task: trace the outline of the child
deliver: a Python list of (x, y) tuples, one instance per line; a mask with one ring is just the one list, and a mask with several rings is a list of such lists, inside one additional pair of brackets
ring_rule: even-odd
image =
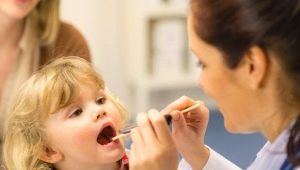
[(120, 140), (112, 141), (111, 138), (116, 135), (121, 126), (129, 115), (116, 98), (111, 95), (105, 88), (104, 81), (96, 72), (88, 62), (78, 57), (65, 57), (56, 60), (43, 68), (26, 81), (19, 90), (10, 113), (10, 117), (6, 125), (6, 129), (4, 149), (4, 156), (6, 165), (9, 170), (54, 169), (66, 170), (119, 169), (128, 169), (127, 158), (125, 154), (123, 143)]

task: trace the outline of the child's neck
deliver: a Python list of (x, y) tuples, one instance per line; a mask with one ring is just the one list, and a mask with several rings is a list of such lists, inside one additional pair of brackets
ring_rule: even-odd
[(98, 166), (92, 167), (84, 166), (84, 165), (82, 166), (77, 164), (61, 165), (59, 169), (58, 167), (57, 170), (84, 170), (82, 169), (87, 170), (119, 170), (120, 166), (119, 167), (119, 163), (115, 162), (117, 163), (107, 164), (103, 164)]

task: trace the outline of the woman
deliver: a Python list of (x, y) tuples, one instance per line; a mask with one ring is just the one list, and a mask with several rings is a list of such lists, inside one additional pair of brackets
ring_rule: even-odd
[[(233, 133), (247, 133), (260, 132), (268, 141), (248, 169), (292, 169), (300, 167), (299, 149), (300, 143), (300, 91), (299, 87), (300, 81), (300, 0), (294, 0), (234, 0), (191, 0), (188, 21), (188, 34), (190, 47), (198, 59), (202, 69), (197, 82), (200, 88), (209, 96), (215, 100), (224, 118), (225, 129)], [(231, 163), (211, 149), (204, 145), (205, 130), (208, 122), (208, 111), (203, 107), (196, 109), (185, 116), (178, 111), (195, 103), (193, 99), (186, 97), (182, 97), (165, 108), (163, 113), (171, 113), (173, 118), (173, 138), (177, 148), (189, 165), (182, 161), (179, 169), (240, 169)], [(145, 139), (147, 134), (140, 135)]]
[(59, 20), (59, 0), (29, 0), (25, 1), (17, 0), (2, 0), (0, 4), (0, 78), (0, 134), (2, 139), (2, 128), (11, 99), (19, 85), (41, 66), (56, 57), (74, 55), (81, 56), (90, 61), (90, 53), (86, 42), (82, 35), (72, 26)]

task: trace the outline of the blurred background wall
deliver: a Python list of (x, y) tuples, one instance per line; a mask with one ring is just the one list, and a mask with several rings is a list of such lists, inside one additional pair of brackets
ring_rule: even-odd
[(125, 79), (125, 59), (123, 53), (124, 47), (122, 38), (124, 33), (122, 23), (122, 5), (119, 0), (61, 0), (61, 13), (62, 19), (76, 26), (83, 34), (87, 40), (92, 54), (92, 60), (98, 71), (103, 75), (106, 82), (111, 91), (118, 95), (126, 105), (131, 106), (130, 94), (128, 93), (127, 86)]

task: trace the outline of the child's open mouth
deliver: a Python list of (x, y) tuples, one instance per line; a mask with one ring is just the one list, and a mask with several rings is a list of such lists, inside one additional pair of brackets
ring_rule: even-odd
[(105, 145), (111, 142), (112, 142), (112, 138), (117, 135), (116, 134), (116, 133), (112, 126), (108, 125), (109, 126), (104, 127), (99, 134), (97, 138), (97, 142), (102, 145)]

